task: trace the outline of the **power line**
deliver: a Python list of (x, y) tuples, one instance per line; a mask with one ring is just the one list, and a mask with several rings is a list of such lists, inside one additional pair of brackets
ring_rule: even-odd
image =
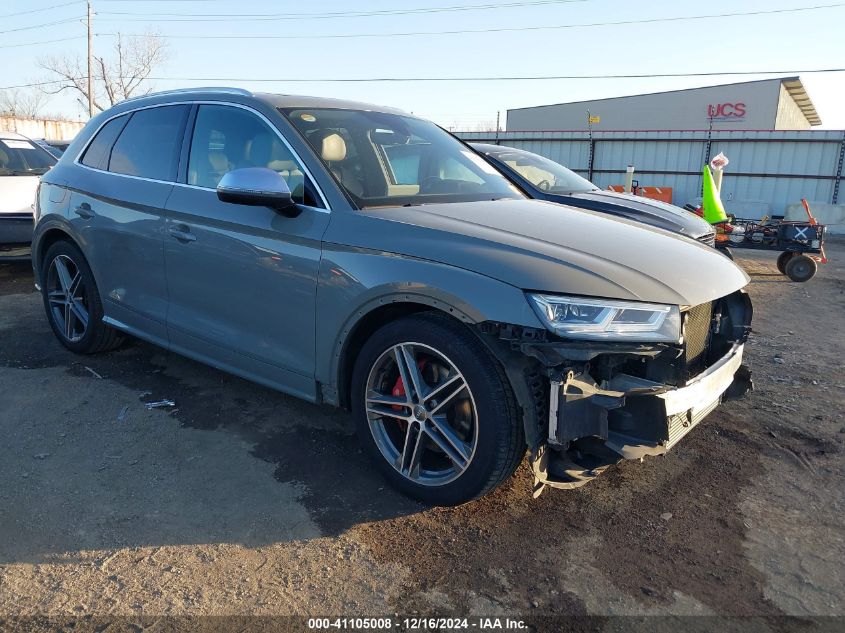
[[(412, 77), (342, 78), (254, 78), (232, 77), (148, 77), (153, 81), (179, 81), (184, 82), (195, 81), (253, 83), (322, 83), (437, 82), (469, 82), (514, 81), (579, 80), (666, 78), (762, 75), (774, 75), (791, 76), (803, 74), (830, 73), (845, 72), (845, 67), (840, 68), (738, 71), (725, 71), (678, 73), (606, 74), (594, 75), (554, 75), (519, 77), (504, 76), (492, 77)], [(75, 79), (82, 80), (88, 76), (80, 76), (71, 78), (0, 87), (0, 90), (41, 86), (59, 83)]]
[(84, 19), (84, 15), (79, 17), (67, 18), (62, 20), (30, 26), (22, 27), (0, 31), (0, 34), (10, 33), (49, 27), (54, 26), (75, 22)]
[(387, 16), (471, 11), (564, 4), (587, 2), (591, 0), (529, 0), (525, 1), (486, 4), (480, 5), (458, 5), (442, 7), (429, 7), (364, 11), (307, 13), (265, 14), (224, 13), (219, 14), (207, 13), (202, 17), (198, 17), (194, 14), (170, 12), (141, 14), (132, 12), (98, 11), (98, 15), (139, 16), (135, 19), (120, 18), (106, 18), (101, 21), (144, 21), (167, 22), (205, 22), (228, 21), (269, 21), (313, 19), (326, 19)]
[(386, 77), (364, 78), (262, 78), (208, 77), (195, 78), (175, 77), (150, 77), (149, 79), (159, 81), (192, 81), (262, 83), (301, 83), (324, 82), (330, 83), (427, 82), (456, 82), (523, 81), (571, 80), (666, 78), (725, 76), (739, 76), (773, 74), (788, 76), (794, 75), (833, 72), (845, 72), (845, 68), (829, 68), (824, 69), (761, 71), (744, 71), (680, 73), (634, 74), (576, 75), (517, 76), (481, 77)]
[(65, 7), (73, 5), (78, 5), (81, 0), (73, 0), (73, 1), (41, 8), (1, 15), (0, 14), (0, 19), (2, 19), (24, 15), (46, 11)]
[[(558, 25), (554, 26), (508, 27), (481, 29), (465, 29), (445, 31), (423, 31), (384, 33), (316, 34), (286, 35), (190, 35), (168, 34), (122, 34), (133, 37), (152, 37), (170, 39), (235, 39), (266, 40), (303, 40), (326, 39), (372, 38), (488, 33), (541, 31), (626, 25), (690, 21), (719, 18), (738, 17), (792, 13), (843, 7), (845, 3), (832, 4), (782, 9), (764, 10), (691, 16), (682, 16), (590, 23)], [(117, 36), (117, 33), (103, 33), (102, 35)]]
[(48, 40), (15, 44), (6, 44), (0, 45), (0, 49), (11, 48), (17, 48), (31, 46), (35, 46), (82, 39), (86, 36), (73, 36), (71, 37)]

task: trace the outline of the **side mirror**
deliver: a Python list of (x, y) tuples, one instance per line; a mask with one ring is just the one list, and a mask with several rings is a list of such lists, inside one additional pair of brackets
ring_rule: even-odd
[(252, 167), (232, 170), (224, 175), (216, 188), (218, 199), (224, 202), (254, 206), (266, 206), (281, 211), (291, 211), (295, 206), (291, 193), (284, 178), (270, 168)]

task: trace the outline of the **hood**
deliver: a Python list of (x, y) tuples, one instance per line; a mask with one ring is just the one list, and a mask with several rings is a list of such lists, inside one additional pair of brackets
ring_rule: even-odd
[(634, 195), (601, 190), (587, 191), (555, 196), (556, 201), (587, 209), (618, 215), (697, 239), (714, 232), (710, 224), (691, 212), (671, 204)]
[(526, 290), (692, 306), (724, 296), (747, 285), (749, 277), (726, 257), (714, 249), (676, 235), (631, 221), (569, 207), (563, 214), (561, 205), (539, 200), (504, 200), (426, 205), (413, 207), (381, 208), (335, 213), (324, 238), (327, 242), (430, 260), (473, 271)]
[(7, 214), (18, 214), (32, 213), (40, 176), (10, 176), (0, 175), (0, 216)]

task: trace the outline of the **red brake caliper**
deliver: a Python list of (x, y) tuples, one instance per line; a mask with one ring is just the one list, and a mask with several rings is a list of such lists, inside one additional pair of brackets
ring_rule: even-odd
[[(392, 395), (395, 397), (404, 397), (406, 394), (406, 389), (401, 374), (398, 376), (392, 391)], [(422, 359), (418, 361), (418, 369), (422, 372), (427, 363), (426, 359)], [(401, 405), (391, 405), (394, 410), (399, 411), (404, 407)]]

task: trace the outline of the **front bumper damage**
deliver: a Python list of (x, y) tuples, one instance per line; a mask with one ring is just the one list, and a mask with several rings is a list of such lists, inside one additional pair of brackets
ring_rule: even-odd
[(579, 488), (620, 460), (641, 460), (645, 457), (665, 454), (722, 402), (739, 397), (752, 388), (750, 372), (742, 363), (744, 346), (750, 330), (752, 308), (747, 295), (740, 291), (714, 303), (713, 317), (707, 327), (704, 365), (696, 365), (694, 376), (690, 374), (691, 366), (684, 365), (685, 345), (589, 343), (554, 340), (536, 332), (528, 332), (500, 329), (496, 332), (499, 341), (509, 341), (511, 354), (518, 352), (523, 356), (520, 362), (512, 354), (506, 368), (513, 384), (518, 383), (520, 374), (528, 388), (515, 387), (526, 416), (525, 427), (535, 481), (534, 492), (538, 496), (546, 486), (565, 489)]

